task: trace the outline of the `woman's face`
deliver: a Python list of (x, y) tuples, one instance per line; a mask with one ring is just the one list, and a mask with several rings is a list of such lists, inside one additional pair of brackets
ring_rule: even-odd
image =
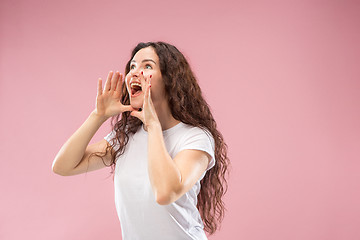
[(133, 108), (137, 109), (143, 107), (144, 94), (145, 88), (140, 88), (141, 84), (140, 75), (142, 71), (144, 76), (147, 79), (148, 76), (152, 75), (151, 80), (151, 95), (154, 106), (158, 102), (162, 101), (166, 99), (165, 92), (164, 84), (163, 82), (159, 64), (159, 59), (155, 51), (152, 47), (147, 47), (138, 51), (134, 56), (130, 63), (130, 69), (129, 73), (125, 76), (127, 90), (129, 94), (130, 98), (130, 103)]

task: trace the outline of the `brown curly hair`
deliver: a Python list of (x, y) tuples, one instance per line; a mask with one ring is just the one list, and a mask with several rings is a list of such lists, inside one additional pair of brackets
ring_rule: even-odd
[[(165, 90), (172, 114), (175, 119), (187, 124), (204, 129), (210, 132), (214, 139), (215, 145), (215, 166), (209, 170), (201, 181), (201, 188), (198, 197), (197, 207), (204, 223), (205, 230), (211, 235), (219, 228), (224, 216), (225, 206), (222, 197), (226, 192), (228, 187), (226, 178), (228, 174), (228, 167), (230, 163), (227, 154), (227, 147), (222, 135), (217, 129), (217, 125), (207, 103), (204, 99), (201, 90), (188, 62), (182, 53), (173, 45), (163, 42), (149, 42), (145, 43), (139, 43), (134, 49), (125, 69), (125, 76), (130, 70), (130, 61), (139, 50), (148, 47), (152, 47), (155, 51), (159, 58), (160, 64), (160, 69), (165, 86)], [(112, 117), (111, 125), (116, 134), (107, 148), (105, 153), (92, 153), (100, 157), (104, 157), (110, 150), (111, 154), (111, 174), (114, 173), (117, 158), (124, 153), (127, 144), (129, 140), (129, 135), (134, 134), (142, 124), (140, 120), (134, 117), (130, 116), (130, 112), (124, 112), (116, 116)], [(130, 105), (130, 100), (124, 82), (122, 88), (122, 95), (121, 102), (125, 105)], [(111, 151), (120, 142), (119, 148), (115, 151)]]

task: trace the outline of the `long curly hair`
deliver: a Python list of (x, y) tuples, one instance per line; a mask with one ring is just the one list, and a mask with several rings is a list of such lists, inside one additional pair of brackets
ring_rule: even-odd
[[(201, 90), (188, 62), (182, 53), (173, 45), (163, 42), (149, 42), (145, 43), (140, 43), (133, 49), (130, 60), (126, 63), (125, 76), (130, 70), (130, 61), (139, 50), (148, 47), (152, 47), (155, 51), (159, 58), (160, 64), (160, 69), (165, 86), (166, 95), (172, 114), (175, 119), (192, 126), (201, 128), (210, 132), (214, 139), (215, 145), (215, 166), (209, 170), (201, 181), (201, 188), (198, 197), (197, 207), (204, 223), (204, 229), (211, 235), (219, 228), (225, 212), (225, 206), (222, 198), (226, 192), (228, 187), (227, 181), (228, 169), (230, 163), (227, 154), (227, 147), (222, 135), (217, 129), (217, 125), (208, 105), (203, 96)], [(92, 153), (100, 157), (104, 157), (110, 150), (111, 154), (111, 174), (114, 173), (117, 158), (124, 153), (130, 135), (136, 133), (142, 123), (139, 119), (130, 116), (130, 112), (124, 112), (116, 116), (112, 117), (111, 125), (116, 134), (114, 138), (108, 144), (105, 153)], [(125, 105), (129, 105), (130, 101), (124, 81), (122, 88), (122, 93), (121, 102)], [(117, 151), (113, 150), (117, 146)]]

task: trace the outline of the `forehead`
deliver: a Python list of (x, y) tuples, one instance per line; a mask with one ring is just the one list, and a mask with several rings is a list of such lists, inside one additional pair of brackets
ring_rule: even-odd
[(155, 51), (152, 47), (147, 47), (138, 51), (134, 56), (132, 60), (133, 61), (140, 62), (144, 59), (151, 59), (158, 63), (159, 59)]

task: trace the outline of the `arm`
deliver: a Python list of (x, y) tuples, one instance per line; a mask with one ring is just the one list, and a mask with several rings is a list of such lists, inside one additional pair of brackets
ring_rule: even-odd
[(203, 151), (197, 150), (183, 150), (176, 155), (174, 159), (171, 158), (166, 149), (163, 138), (161, 127), (158, 125), (151, 125), (148, 129), (148, 168), (150, 180), (157, 202), (162, 205), (170, 204), (180, 198), (184, 194), (191, 189), (205, 171), (211, 158), (208, 154)]
[[(133, 110), (131, 106), (126, 106), (120, 103), (122, 76), (118, 71), (115, 75), (110, 71), (103, 91), (102, 86), (102, 80), (99, 78), (98, 85), (98, 91), (96, 101), (96, 108), (82, 125), (68, 140), (62, 147), (56, 156), (53, 163), (52, 168), (53, 172), (63, 176), (72, 175), (83, 173), (88, 170), (90, 171), (105, 167), (105, 166), (100, 157), (95, 156), (89, 159), (91, 153), (104, 151), (107, 145), (107, 140), (102, 140), (89, 146), (88, 145), (90, 141), (96, 132), (105, 121), (112, 116), (119, 114), (125, 111), (129, 111)], [(110, 154), (106, 155), (104, 160), (109, 163), (111, 158)]]
[[(65, 143), (60, 150), (56, 156), (53, 162), (52, 168), (53, 172), (60, 175), (65, 176), (73, 175), (83, 173), (88, 169), (85, 168), (89, 167), (89, 171), (99, 169), (105, 166), (100, 158), (96, 157), (90, 164), (89, 157), (90, 154), (97, 151), (103, 151), (106, 147), (106, 140), (103, 140), (95, 144), (88, 146), (90, 141), (96, 132), (102, 124), (106, 120), (94, 112), (92, 112), (85, 122), (82, 125)], [(110, 160), (109, 156), (106, 156), (106, 160), (109, 161)], [(84, 162), (88, 162), (88, 166), (85, 166)]]
[(151, 75), (146, 82), (142, 77), (142, 85), (145, 90), (143, 109), (141, 112), (136, 111), (132, 111), (131, 115), (140, 119), (144, 124), (148, 132), (148, 169), (150, 181), (156, 200), (159, 204), (164, 205), (169, 204), (175, 201), (192, 188), (193, 186), (199, 179), (206, 169), (211, 158), (208, 154), (203, 151), (197, 150), (184, 150), (179, 153), (172, 159), (166, 149), (162, 133), (161, 125), (157, 116), (156, 111), (152, 102), (150, 89), (151, 85)]

